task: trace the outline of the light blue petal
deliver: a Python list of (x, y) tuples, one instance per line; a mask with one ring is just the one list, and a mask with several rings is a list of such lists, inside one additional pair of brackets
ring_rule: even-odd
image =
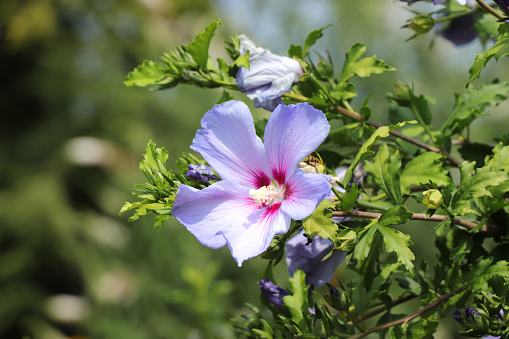
[(266, 49), (260, 48), (262, 47), (257, 47), (253, 41), (249, 39), (246, 35), (239, 35), (238, 38), (239, 38), (240, 50), (240, 54), (243, 55), (249, 51), (250, 52), (250, 56), (253, 56), (258, 54), (262, 54)]
[(223, 180), (230, 180), (255, 188), (270, 184), (268, 167), (264, 146), (260, 138), (256, 135), (252, 116), (247, 106), (239, 101), (229, 101), (215, 106), (205, 114), (201, 122), (202, 129), (198, 130), (191, 146), (192, 149), (200, 153), (203, 157), (217, 172)]
[(316, 149), (325, 139), (328, 135), (330, 126), (324, 114), (307, 103), (286, 106), (282, 105), (278, 106), (271, 115), (265, 130), (264, 141), (267, 152), (272, 177), (282, 184), (286, 178), (291, 177), (296, 170), (299, 163)]
[(203, 245), (215, 249), (223, 247), (227, 244), (223, 235), (226, 230), (233, 225), (239, 222), (246, 222), (248, 215), (259, 208), (255, 205), (253, 199), (249, 198), (249, 188), (232, 182), (220, 181), (210, 186), (200, 190), (184, 185), (179, 186), (172, 213), (198, 240)]
[(263, 53), (250, 58), (250, 69), (248, 70), (242, 66), (236, 76), (237, 83), (241, 91), (244, 92), (250, 91), (267, 84), (271, 84), (275, 81), (286, 76), (290, 76), (293, 82), (297, 82), (299, 76), (304, 73), (300, 64), (297, 60), (287, 57), (275, 55), (267, 51)]
[(300, 220), (308, 216), (315, 211), (316, 207), (326, 198), (331, 190), (331, 186), (327, 180), (326, 176), (320, 174), (302, 173), (297, 173), (288, 179), (285, 185), (287, 198), (281, 203), (281, 210), (295, 220)]
[(290, 225), (291, 219), (280, 210), (277, 203), (267, 208), (262, 208), (251, 213), (247, 218), (245, 222), (238, 222), (223, 233), (233, 257), (237, 262), (240, 267), (243, 261), (257, 256), (265, 251), (270, 245), (273, 239), (276, 234), (283, 234), (287, 232)]

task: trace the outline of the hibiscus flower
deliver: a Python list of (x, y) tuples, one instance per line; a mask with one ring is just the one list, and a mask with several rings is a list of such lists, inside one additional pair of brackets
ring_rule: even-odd
[(278, 104), (282, 104), (281, 96), (285, 93), (290, 92), (291, 86), (299, 81), (299, 78), (304, 72), (298, 60), (289, 57), (272, 54), (269, 50), (258, 47), (248, 38), (244, 35), (239, 35), (240, 47), (240, 54), (243, 55), (249, 52), (249, 59), (250, 69), (241, 66), (236, 76), (236, 79), (239, 89), (246, 94), (250, 99), (254, 100), (255, 107), (260, 107), (270, 111), (274, 110)]
[(252, 116), (248, 108), (244, 103), (236, 101), (228, 101), (207, 112), (201, 122), (202, 128), (197, 131), (191, 148), (200, 153), (223, 179), (201, 190), (185, 185), (179, 187), (172, 211), (173, 215), (205, 246), (216, 249), (227, 245), (239, 266), (247, 259), (257, 256), (266, 250), (276, 234), (283, 234), (288, 231), (291, 219), (300, 220), (311, 214), (330, 191), (330, 185), (326, 176), (301, 172), (297, 167), (301, 160), (310, 154), (322, 143), (329, 133), (330, 127), (324, 114), (306, 103), (288, 106), (280, 105), (276, 108), (270, 117), (265, 131), (264, 142), (256, 135)]

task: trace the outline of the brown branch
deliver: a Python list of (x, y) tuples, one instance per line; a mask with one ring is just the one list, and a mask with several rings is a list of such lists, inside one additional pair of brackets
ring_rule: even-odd
[[(436, 147), (427, 144), (421, 141), (407, 136), (396, 130), (393, 130), (389, 132), (392, 135), (429, 151), (443, 154), (454, 166), (459, 167), (461, 163), (456, 159), (446, 152)], [(340, 113), (344, 115), (352, 118), (358, 121), (362, 121), (361, 115), (355, 112), (352, 112), (340, 106), (336, 106), (335, 109)], [(377, 128), (381, 127), (383, 125), (370, 120), (366, 120), (365, 123), (370, 126)]]
[[(432, 189), (433, 188), (430, 184), (430, 188), (425, 185), (421, 186), (415, 185), (411, 185), (409, 186), (410, 192), (420, 192)], [(380, 185), (376, 184), (362, 184), (363, 189), (364, 188), (371, 189), (379, 189), (381, 188)], [(439, 189), (441, 189), (444, 187), (442, 186), (438, 186)]]
[(505, 18), (502, 14), (498, 12), (490, 6), (486, 4), (483, 0), (476, 0), (476, 1), (479, 5), (482, 8), (499, 19), (503, 19)]
[[(332, 216), (339, 217), (353, 217), (375, 219), (379, 218), (383, 214), (381, 213), (358, 211), (334, 211)], [(411, 220), (418, 220), (440, 222), (447, 220), (450, 216), (442, 215), (435, 215), (428, 217), (422, 213), (413, 213)], [(458, 218), (451, 219), (451, 223), (471, 229), (478, 227), (478, 224), (473, 222)], [(494, 225), (485, 225), (481, 227), (480, 231), (485, 232), (490, 235), (502, 235), (502, 231)]]
[[(392, 135), (415, 145), (429, 151), (442, 154), (455, 166), (458, 167), (462, 164), (448, 153), (433, 146), (427, 144), (421, 141), (407, 136), (397, 131), (394, 130), (389, 132)], [(371, 120), (363, 120), (362, 116), (359, 113), (351, 111), (340, 106), (336, 106), (332, 108), (337, 112), (341, 114), (349, 117), (359, 122), (364, 121), (365, 124), (378, 128), (384, 126)], [(310, 99), (299, 94), (291, 93), (286, 93), (282, 96), (295, 100), (306, 102)]]
[(410, 315), (394, 321), (378, 326), (368, 329), (363, 332), (351, 337), (351, 339), (356, 339), (364, 337), (371, 333), (373, 333), (385, 329), (398, 325), (405, 324), (409, 322), (413, 319), (421, 315), (435, 307), (453, 296), (463, 291), (465, 287), (461, 287), (457, 289), (439, 297), (439, 298), (430, 304), (415, 312)]

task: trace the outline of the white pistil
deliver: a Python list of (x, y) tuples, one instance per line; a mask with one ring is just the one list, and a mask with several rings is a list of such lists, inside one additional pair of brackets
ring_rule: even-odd
[(276, 202), (282, 202), (284, 197), (284, 188), (281, 188), (276, 185), (270, 185), (268, 186), (264, 186), (256, 190), (252, 188), (249, 192), (249, 197), (255, 200), (257, 204), (261, 207), (266, 207), (271, 205)]

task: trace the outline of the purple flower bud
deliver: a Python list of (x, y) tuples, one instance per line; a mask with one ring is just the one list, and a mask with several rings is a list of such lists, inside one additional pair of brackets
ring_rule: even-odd
[(219, 180), (219, 179), (213, 172), (211, 167), (200, 163), (198, 164), (189, 164), (188, 167), (188, 171), (186, 174), (186, 176), (197, 181), (199, 180), (207, 182), (207, 181), (212, 180)]
[(287, 291), (287, 290), (272, 283), (270, 279), (262, 279), (259, 283), (260, 289), (264, 297), (280, 311), (284, 311), (284, 302), (283, 298), (291, 293)]
[(249, 51), (249, 60), (250, 68), (249, 70), (244, 67), (240, 67), (236, 77), (237, 85), (242, 92), (246, 93), (249, 98), (253, 100), (255, 107), (261, 107), (272, 112), (279, 104), (282, 104), (281, 96), (291, 90), (292, 84), (298, 82), (299, 76), (304, 73), (300, 64), (296, 59), (272, 54), (269, 50), (258, 47), (248, 38), (244, 35), (239, 35), (241, 56)]
[(332, 256), (323, 261), (322, 258), (332, 250), (333, 245), (330, 240), (315, 236), (313, 240), (309, 242), (303, 231), (287, 241), (286, 248), (287, 253), (286, 258), (289, 274), (292, 275), (298, 268), (306, 273), (306, 282), (311, 285), (317, 286), (321, 286), (328, 282), (332, 279), (337, 268), (344, 260), (346, 256), (346, 252), (340, 251), (335, 252)]
[(465, 323), (464, 322), (464, 319), (468, 321), (469, 320), (474, 320), (475, 315), (476, 316), (481, 316), (481, 315), (476, 309), (469, 307), (467, 307), (461, 311), (460, 309), (456, 309), (454, 313), (453, 314), (453, 318), (461, 324)]

